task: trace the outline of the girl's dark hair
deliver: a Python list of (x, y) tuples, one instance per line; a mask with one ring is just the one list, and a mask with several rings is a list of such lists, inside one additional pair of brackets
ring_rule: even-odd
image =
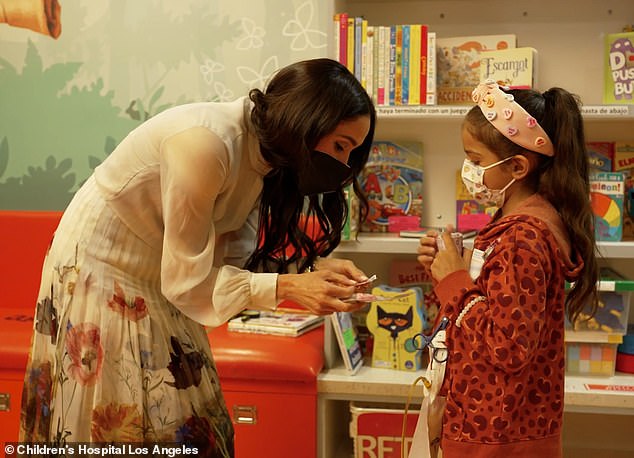
[[(599, 278), (599, 268), (595, 253), (594, 220), (589, 197), (589, 165), (586, 148), (584, 129), (579, 100), (576, 96), (561, 88), (552, 88), (542, 94), (533, 90), (513, 90), (509, 91), (517, 102), (536, 119), (553, 142), (555, 153), (553, 157), (536, 154), (540, 163), (529, 178), (537, 191), (542, 195), (558, 210), (567, 229), (571, 245), (573, 258), (577, 256), (583, 260), (585, 266), (566, 297), (566, 314), (573, 324), (584, 308), (590, 303), (592, 316), (595, 312), (598, 304), (597, 282)], [(501, 159), (519, 154), (526, 154), (527, 150), (510, 141), (493, 126), (484, 116), (480, 108), (476, 106), (470, 110), (465, 119), (465, 127), (471, 135), (501, 157)]]
[[(368, 202), (361, 189), (357, 177), (367, 162), (374, 134), (376, 114), (372, 101), (360, 83), (346, 67), (337, 61), (325, 57), (292, 64), (279, 70), (263, 92), (258, 89), (250, 90), (249, 97), (253, 103), (251, 120), (258, 138), (262, 155), (272, 169), (265, 177), (260, 203), (258, 235), (259, 244), (246, 263), (245, 269), (287, 273), (289, 265), (296, 264), (300, 272), (313, 264), (318, 256), (326, 256), (338, 246), (348, 211), (343, 189), (351, 183), (359, 199), (361, 221), (367, 216)], [(351, 169), (351, 177), (334, 192), (305, 197), (298, 190), (297, 175), (322, 137), (334, 131), (341, 121), (353, 119), (360, 116), (369, 116), (370, 128), (365, 140), (351, 152), (348, 164)]]

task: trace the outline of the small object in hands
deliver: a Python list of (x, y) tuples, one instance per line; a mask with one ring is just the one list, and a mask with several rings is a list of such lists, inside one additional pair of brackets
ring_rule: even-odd
[(359, 289), (367, 286), (374, 282), (377, 278), (378, 277), (374, 274), (366, 280), (364, 281), (358, 282), (355, 284), (355, 288)]
[(410, 295), (411, 291), (402, 293), (392, 296), (388, 296), (376, 295), (369, 293), (355, 293), (351, 296), (340, 300), (344, 302), (375, 302), (395, 300), (400, 299), (406, 297)]
[[(463, 249), (463, 234), (459, 232), (453, 232), (449, 235), (451, 235), (452, 240), (457, 249), (458, 253), (462, 253)], [(445, 250), (446, 248), (442, 234), (437, 236), (436, 243), (439, 250)]]

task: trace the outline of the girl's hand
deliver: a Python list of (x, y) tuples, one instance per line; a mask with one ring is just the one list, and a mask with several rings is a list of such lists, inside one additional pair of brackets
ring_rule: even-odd
[(437, 254), (438, 250), (436, 239), (439, 233), (437, 230), (428, 230), (425, 236), (424, 236), (419, 239), (419, 244), (417, 248), (417, 260), (425, 269), (429, 273), (431, 273), (431, 266)]
[(472, 251), (468, 249), (463, 249), (463, 253), (459, 253), (451, 237), (451, 233), (448, 231), (441, 233), (446, 249), (441, 250), (437, 250), (435, 257), (431, 265), (431, 273), (434, 280), (439, 281), (448, 275), (459, 270), (468, 270)]

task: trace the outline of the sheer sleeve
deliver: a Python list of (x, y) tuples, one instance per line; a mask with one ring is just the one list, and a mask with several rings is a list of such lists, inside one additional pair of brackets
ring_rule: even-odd
[(228, 176), (229, 154), (223, 142), (205, 127), (195, 127), (179, 133), (165, 140), (161, 146), (160, 170), (162, 206), (164, 230), (161, 266), (161, 286), (163, 295), (174, 305), (189, 317), (205, 325), (218, 326), (245, 308), (273, 309), (276, 305), (276, 292), (277, 274), (249, 272), (230, 265), (214, 265), (217, 234), (214, 227), (214, 206), (216, 199)]

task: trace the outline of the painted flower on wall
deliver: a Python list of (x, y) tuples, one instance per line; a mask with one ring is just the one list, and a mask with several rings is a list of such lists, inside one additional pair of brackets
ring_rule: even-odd
[(65, 344), (67, 353), (71, 360), (68, 371), (72, 378), (82, 385), (92, 385), (96, 382), (100, 375), (103, 361), (103, 348), (100, 341), (100, 331), (98, 327), (91, 323), (81, 323), (70, 327), (67, 333)]
[(131, 442), (138, 441), (141, 436), (142, 430), (142, 419), (134, 404), (120, 404), (112, 402), (109, 404), (95, 407), (92, 412), (91, 425), (91, 432), (92, 440), (98, 442)]

